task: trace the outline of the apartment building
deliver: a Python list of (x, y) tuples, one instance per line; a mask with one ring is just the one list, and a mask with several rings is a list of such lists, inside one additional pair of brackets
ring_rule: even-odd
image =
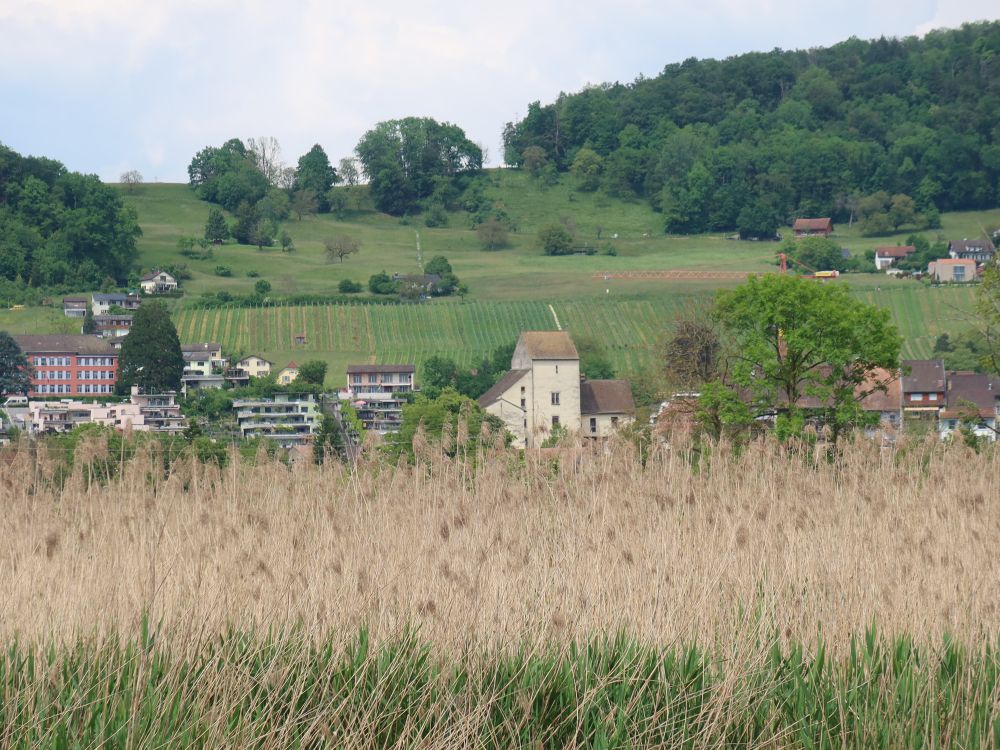
[(280, 446), (288, 448), (311, 442), (313, 436), (319, 429), (321, 414), (318, 404), (312, 394), (275, 394), (274, 398), (247, 399), (234, 401), (233, 406), (242, 438), (264, 437), (275, 442)]
[(415, 374), (415, 366), (411, 364), (366, 364), (364, 365), (348, 365), (347, 370), (347, 390), (342, 395), (352, 402), (365, 429), (385, 434), (399, 431), (402, 419), (402, 407), (406, 400), (405, 394), (416, 391)]
[(32, 369), (31, 386), (27, 395), (31, 397), (78, 394), (113, 394), (118, 372), (118, 353), (110, 344), (95, 336), (83, 335), (15, 335), (14, 338), (26, 356)]

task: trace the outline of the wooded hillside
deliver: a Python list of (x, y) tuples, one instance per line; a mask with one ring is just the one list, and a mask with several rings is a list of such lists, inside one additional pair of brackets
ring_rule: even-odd
[(870, 217), (872, 234), (890, 230), (888, 217), (899, 196), (912, 198), (913, 222), (933, 227), (939, 211), (995, 207), (1000, 193), (1000, 23), (992, 21), (905, 39), (849, 40), (828, 48), (746, 54), (722, 60), (691, 60), (669, 65), (655, 78), (591, 87), (548, 104), (531, 103), (525, 118), (504, 128), (505, 162), (526, 168), (544, 179), (546, 171), (572, 171), (581, 190), (603, 190), (612, 195), (644, 197), (663, 212), (667, 231), (684, 233), (738, 228), (748, 235), (764, 235), (796, 215), (833, 216), (835, 220)]

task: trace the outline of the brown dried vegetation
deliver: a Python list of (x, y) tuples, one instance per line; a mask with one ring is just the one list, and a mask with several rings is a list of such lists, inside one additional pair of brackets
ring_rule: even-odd
[(739, 608), (760, 610), (769, 628), (808, 643), (821, 631), (830, 648), (841, 649), (874, 621), (884, 633), (907, 633), (919, 641), (935, 642), (946, 630), (968, 642), (997, 632), (1000, 591), (1000, 468), (996, 453), (919, 443), (894, 452), (863, 443), (848, 447), (837, 465), (786, 457), (774, 443), (755, 443), (738, 458), (721, 449), (697, 471), (680, 451), (653, 453), (644, 469), (626, 445), (561, 466), (549, 461), (521, 462), (506, 452), (482, 457), (478, 465), (441, 458), (417, 466), (303, 467), (232, 462), (226, 470), (187, 462), (165, 477), (153, 455), (134, 457), (120, 478), (102, 486), (78, 471), (60, 491), (49, 480), (49, 467), (25, 450), (0, 465), (0, 638), (44, 641), (135, 631), (144, 611), (167, 632), (210, 634), (236, 628), (295, 624), (318, 638), (369, 626), (373, 639), (400, 634), (410, 625), (443, 650), (575, 639), (621, 630), (654, 645), (723, 639), (745, 624)]

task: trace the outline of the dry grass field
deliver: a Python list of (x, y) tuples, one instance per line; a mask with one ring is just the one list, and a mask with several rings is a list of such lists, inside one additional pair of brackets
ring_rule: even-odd
[[(85, 459), (102, 451), (99, 445), (84, 446), (63, 489), (52, 486), (52, 456), (12, 451), (0, 465), (0, 643), (13, 644), (0, 660), (0, 690), (21, 700), (22, 710), (0, 709), (0, 745), (89, 746), (81, 738), (107, 738), (108, 746), (351, 747), (476, 747), (719, 746), (809, 747), (996, 746), (1000, 741), (1000, 659), (995, 652), (1000, 612), (1000, 457), (927, 442), (883, 451), (862, 440), (835, 465), (787, 455), (773, 443), (754, 444), (738, 458), (721, 449), (694, 468), (682, 450), (653, 452), (644, 468), (626, 445), (607, 454), (521, 460), (508, 453), (484, 453), (476, 465), (447, 459), (426, 446), (418, 466), (303, 467), (232, 461), (226, 469), (184, 462), (166, 477), (155, 455), (140, 454), (110, 483), (92, 482)], [(92, 728), (94, 703), (109, 706), (106, 735)], [(18, 655), (36, 653), (30, 676)]]

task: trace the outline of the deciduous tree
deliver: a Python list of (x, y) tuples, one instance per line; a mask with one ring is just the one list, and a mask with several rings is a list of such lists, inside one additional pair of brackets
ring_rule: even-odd
[(319, 213), (325, 213), (329, 211), (328, 194), (333, 185), (339, 181), (337, 173), (331, 164), (327, 155), (319, 144), (315, 144), (308, 152), (299, 158), (295, 176), (294, 189), (299, 190), (310, 190), (317, 200)]
[(121, 174), (120, 178), (120, 182), (125, 188), (127, 192), (132, 193), (137, 192), (143, 183), (143, 175), (137, 170), (129, 170)]
[(340, 235), (324, 240), (324, 246), (329, 260), (336, 258), (342, 263), (345, 258), (360, 251), (361, 245), (360, 241), (347, 235)]
[(866, 423), (869, 417), (861, 408), (859, 400), (878, 389), (884, 390), (898, 369), (901, 340), (887, 310), (860, 302), (851, 296), (845, 284), (826, 284), (788, 275), (767, 275), (717, 295), (713, 315), (732, 340), (733, 353), (726, 361), (726, 373), (730, 384), (745, 393), (756, 415), (776, 411), (779, 434), (795, 434), (803, 428), (807, 402), (831, 430), (834, 441), (845, 429)]
[(507, 245), (509, 234), (506, 225), (496, 218), (490, 218), (479, 225), (476, 230), (477, 236), (483, 249), (492, 251), (503, 248)]

